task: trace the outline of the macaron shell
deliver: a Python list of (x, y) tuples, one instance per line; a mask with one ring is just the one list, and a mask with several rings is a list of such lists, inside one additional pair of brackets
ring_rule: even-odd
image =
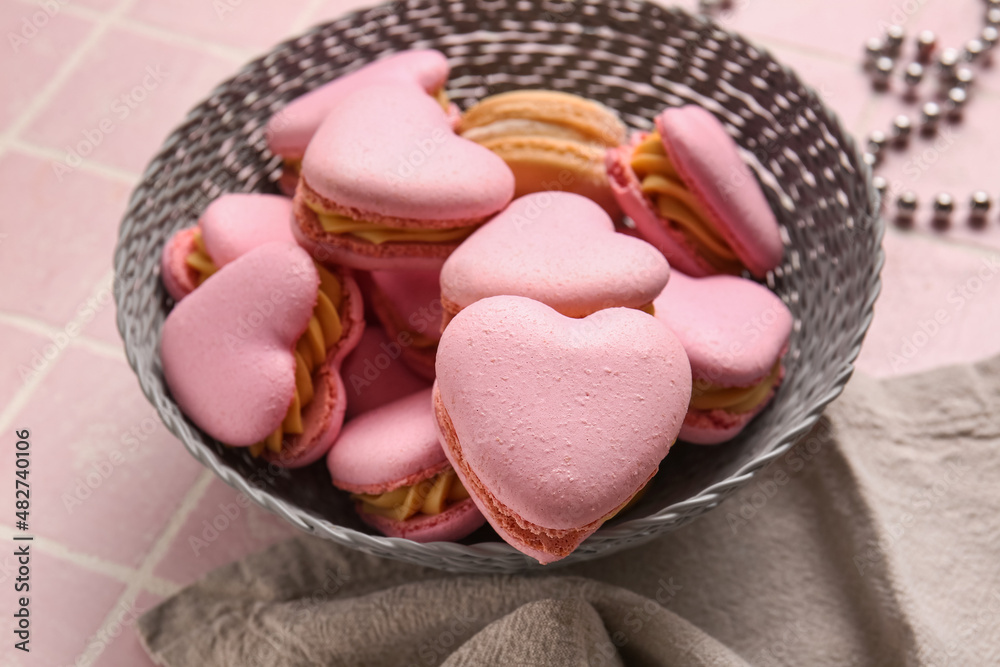
[(262, 440), (281, 423), (294, 394), (295, 361), (291, 350), (310, 320), (317, 297), (319, 278), (312, 260), (302, 249), (291, 244), (274, 243), (263, 245), (224, 267), (182, 301), (168, 315), (162, 329), (160, 347), (164, 375), (175, 401), (188, 417), (212, 437), (233, 446), (249, 446)]
[(564, 317), (543, 304), (518, 296), (487, 298), (468, 307), (453, 320), (444, 333), (438, 350), (437, 373), (441, 402), (452, 421), (464, 461), (496, 499), (523, 520), (552, 530), (577, 529), (598, 521), (628, 500), (652, 475), (676, 438), (690, 401), (691, 379), (687, 358), (679, 342), (667, 328), (645, 313), (624, 308), (605, 309), (581, 320)]
[(603, 308), (619, 306), (638, 308), (648, 304), (662, 291), (670, 275), (670, 267), (660, 252), (647, 242), (615, 232), (613, 221), (599, 205), (578, 194), (543, 191), (517, 199), (504, 211), (473, 233), (447, 260), (441, 273), (441, 298), (450, 312), (491, 296), (514, 295), (537, 300), (570, 317), (583, 317)]
[(656, 318), (668, 326), (682, 343), (690, 361), (693, 378), (706, 380), (715, 385), (729, 387), (743, 387), (755, 384), (766, 377), (787, 347), (794, 321), (792, 314), (779, 297), (762, 285), (740, 277), (721, 275), (695, 279), (674, 270), (667, 286), (654, 302)]
[(755, 277), (762, 278), (781, 263), (784, 250), (778, 223), (755, 177), (740, 155), (737, 145), (718, 119), (701, 106), (689, 105), (667, 109), (654, 119), (666, 151), (684, 183), (705, 207), (718, 231), (724, 236), (740, 259)]
[(189, 294), (197, 287), (195, 270), (186, 263), (186, 259), (196, 248), (194, 240), (196, 228), (191, 227), (178, 230), (168, 239), (161, 254), (161, 279), (167, 291), (175, 301), (179, 301)]
[(420, 515), (405, 521), (398, 521), (375, 515), (357, 512), (364, 522), (388, 536), (408, 539), (417, 542), (425, 543), (439, 541), (455, 541), (468, 535), (486, 523), (486, 519), (470, 498), (454, 504), (443, 512), (436, 515)]
[(604, 166), (605, 148), (621, 145), (626, 139), (626, 129), (613, 111), (597, 103), (575, 95), (555, 91), (537, 90), (516, 90), (487, 97), (469, 109), (462, 120), (460, 134), (496, 152), (511, 167), (516, 179), (515, 198), (536, 192), (556, 190), (580, 194), (598, 203), (614, 218), (618, 218), (621, 212), (610, 189)]
[(716, 273), (710, 264), (699, 256), (693, 246), (686, 241), (680, 230), (672, 229), (655, 213), (649, 201), (642, 192), (640, 182), (630, 165), (634, 146), (646, 137), (649, 133), (638, 133), (629, 145), (609, 149), (605, 156), (605, 164), (612, 192), (622, 211), (635, 223), (635, 233), (660, 251), (672, 267), (692, 276), (706, 276)]
[(438, 433), (446, 454), (461, 483), (470, 493), (471, 499), (482, 514), (504, 541), (544, 565), (559, 560), (573, 551), (581, 543), (598, 529), (603, 522), (603, 518), (584, 526), (568, 530), (552, 530), (526, 522), (507, 507), (488, 489), (484, 487), (477, 475), (469, 468), (463, 456), (454, 425), (443, 404), (438, 388), (435, 384), (433, 397)]
[(451, 228), (478, 221), (502, 209), (513, 197), (514, 179), (510, 170), (499, 157), (483, 147), (454, 135), (447, 115), (437, 102), (418, 88), (406, 86), (371, 86), (357, 92), (335, 107), (317, 131), (306, 151), (302, 167), (302, 179), (328, 210), (336, 210), (355, 219), (378, 223), (392, 222), (396, 227)]
[(429, 388), (357, 417), (347, 424), (328, 456), (327, 463), (334, 485), (349, 492), (376, 494), (413, 484), (431, 477), (447, 467), (447, 461), (437, 436), (431, 398), (431, 389)]
[(429, 387), (428, 381), (410, 370), (409, 366), (400, 360), (401, 350), (399, 343), (390, 339), (382, 328), (376, 325), (366, 327), (358, 345), (344, 360), (341, 373), (347, 392), (346, 418), (349, 419)]
[(439, 340), (441, 327), (440, 280), (440, 271), (371, 271), (370, 277), (373, 284), (372, 299), (375, 311), (391, 336), (394, 328), (397, 334), (402, 327), (398, 326), (390, 327), (385, 321), (390, 319), (397, 323), (404, 323), (406, 329)]
[(435, 92), (443, 87), (451, 70), (444, 55), (435, 50), (414, 50), (395, 54), (372, 63), (323, 85), (292, 101), (269, 120), (266, 131), (268, 146), (273, 153), (286, 157), (297, 158), (304, 154), (309, 142), (332, 108), (355, 92), (373, 84), (413, 84), (426, 93)]
[(217, 266), (223, 266), (262, 244), (272, 242), (295, 243), (292, 233), (292, 202), (290, 198), (277, 195), (254, 193), (231, 193), (222, 195), (209, 204), (199, 220), (204, 244), (209, 255)]
[(516, 183), (514, 197), (518, 198), (532, 193), (556, 190), (579, 194), (599, 204), (607, 213), (615, 218), (620, 217), (621, 211), (610, 188), (603, 162), (605, 149), (591, 146), (585, 146), (538, 137), (513, 137), (494, 141), (484, 145), (501, 157), (513, 172)]

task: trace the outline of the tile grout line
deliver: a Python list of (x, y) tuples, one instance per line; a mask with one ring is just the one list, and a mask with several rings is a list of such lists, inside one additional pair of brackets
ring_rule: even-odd
[[(104, 575), (126, 585), (135, 577), (136, 570), (128, 566), (106, 560), (100, 557), (75, 550), (57, 541), (34, 533), (32, 542), (40, 552), (92, 572)], [(147, 589), (151, 592), (166, 591), (170, 594), (179, 587), (172, 582), (154, 577)], [(0, 524), (0, 535), (5, 539), (22, 534), (8, 526)]]
[(26, 379), (22, 379), (23, 383), (8, 403), (0, 412), (0, 431), (6, 431), (30, 399), (39, 385), (62, 357), (66, 348), (56, 347), (56, 351), (52, 358), (45, 357), (46, 362), (41, 369), (34, 369), (23, 364), (17, 369), (27, 368), (32, 374)]
[[(52, 15), (65, 12), (66, 15), (85, 19), (96, 22), (105, 14), (102, 11), (86, 7), (81, 7), (70, 4), (65, 4), (59, 8), (58, 12)], [(16, 0), (23, 5), (44, 9), (37, 0)]]
[(254, 55), (249, 51), (225, 45), (150, 24), (130, 18), (120, 18), (116, 17), (113, 22), (115, 27), (135, 35), (156, 39), (173, 45), (200, 50), (210, 55), (241, 64), (249, 60)]
[(41, 91), (35, 95), (27, 107), (4, 131), (0, 138), (0, 152), (7, 148), (11, 141), (37, 117), (38, 113), (44, 109), (77, 69), (84, 58), (101, 40), (115, 19), (127, 10), (134, 0), (121, 0), (117, 6), (99, 19), (84, 40), (67, 58)]
[(153, 576), (153, 570), (160, 563), (177, 536), (184, 522), (204, 495), (210, 483), (215, 479), (215, 475), (205, 468), (188, 490), (173, 514), (147, 554), (142, 563), (104, 619), (98, 629), (87, 641), (82, 652), (73, 664), (83, 667), (87, 667), (100, 657), (100, 653), (88, 659), (87, 653), (90, 646), (107, 634), (108, 628), (113, 624), (121, 622), (117, 613), (122, 607), (131, 608), (140, 593), (144, 590), (153, 591), (154, 585), (169, 595), (180, 589), (179, 585), (168, 591), (162, 585), (166, 581)]
[[(79, 165), (73, 170), (90, 173), (127, 184), (133, 186), (142, 178), (140, 174), (92, 160), (82, 159)], [(19, 152), (28, 156), (60, 163), (66, 158), (65, 154), (55, 149), (43, 147), (17, 138), (9, 140), (7, 147), (9, 150)]]

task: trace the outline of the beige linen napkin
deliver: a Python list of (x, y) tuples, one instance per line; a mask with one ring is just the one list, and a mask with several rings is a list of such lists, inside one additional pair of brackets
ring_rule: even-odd
[(156, 662), (169, 666), (384, 665), (1000, 665), (1000, 357), (983, 363), (879, 382), (858, 374), (814, 430), (794, 450), (765, 470), (747, 487), (702, 518), (647, 545), (597, 561), (525, 575), (453, 575), (363, 555), (311, 538), (299, 538), (218, 570), (144, 615), (139, 624), (142, 640)]

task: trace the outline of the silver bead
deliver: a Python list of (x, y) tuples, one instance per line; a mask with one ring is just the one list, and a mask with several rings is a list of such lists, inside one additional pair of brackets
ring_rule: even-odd
[(875, 61), (884, 54), (885, 48), (884, 42), (878, 38), (870, 38), (865, 45), (865, 51), (866, 59), (870, 64), (874, 64)]
[(936, 213), (944, 213), (951, 214), (954, 210), (954, 199), (949, 193), (939, 193), (935, 198), (933, 207)]
[(969, 220), (971, 226), (980, 227), (984, 225), (992, 204), (989, 194), (984, 191), (975, 191), (970, 198), (970, 213)]
[(943, 51), (939, 57), (938, 61), (939, 77), (942, 81), (952, 81), (956, 69), (961, 58), (959, 53), (956, 49), (948, 48)]
[(947, 105), (947, 113), (950, 120), (958, 120), (962, 117), (968, 97), (966, 90), (962, 88), (957, 87), (950, 90), (947, 95), (948, 100)]
[(918, 207), (918, 200), (916, 194), (911, 191), (906, 191), (898, 196), (896, 203), (896, 215), (897, 223), (901, 225), (909, 225), (912, 221), (915, 213)]
[(937, 38), (934, 32), (926, 30), (919, 33), (917, 37), (917, 61), (924, 64), (930, 62), (932, 56), (937, 47)]
[(904, 191), (897, 199), (897, 206), (902, 212), (914, 213), (918, 207), (918, 200), (916, 194), (911, 191)]
[(883, 176), (873, 176), (872, 182), (873, 186), (879, 194), (882, 207), (885, 206), (886, 195), (888, 191), (888, 181)]
[(893, 56), (898, 56), (905, 38), (905, 29), (899, 25), (891, 25), (886, 29), (885, 40), (887, 52)]
[(879, 130), (875, 130), (869, 135), (868, 142), (868, 151), (877, 155), (884, 149), (888, 142), (889, 138), (885, 133)]
[(986, 50), (992, 49), (1000, 39), (1000, 31), (994, 26), (985, 26), (982, 31), (979, 39), (984, 45)]
[(877, 155), (870, 152), (865, 152), (862, 156), (863, 162), (870, 167), (874, 167), (879, 163), (879, 158)]
[(901, 145), (907, 143), (912, 131), (912, 120), (907, 116), (902, 114), (897, 116), (893, 121), (893, 135), (896, 143)]
[(912, 62), (905, 68), (904, 78), (907, 84), (911, 86), (915, 86), (919, 85), (923, 78), (924, 74), (924, 67), (918, 62)]
[(946, 193), (939, 193), (935, 198), (933, 205), (933, 216), (932, 223), (935, 228), (942, 229), (949, 227), (951, 216), (954, 210), (954, 201), (951, 195)]
[(956, 86), (965, 89), (969, 88), (974, 83), (975, 76), (972, 70), (967, 67), (960, 67), (955, 71), (954, 78), (954, 82)]
[(876, 89), (881, 90), (888, 89), (892, 73), (895, 67), (895, 60), (886, 56), (880, 56), (875, 63), (875, 68), (872, 81)]
[(921, 132), (924, 134), (933, 134), (937, 131), (939, 122), (941, 117), (941, 108), (936, 102), (928, 102), (922, 106), (922, 121)]
[(988, 9), (986, 16), (986, 24), (989, 26), (1000, 26), (1000, 8), (996, 7), (992, 7)]
[(967, 42), (963, 55), (965, 60), (971, 63), (977, 62), (981, 57), (986, 49), (984, 43), (978, 39), (974, 39)]
[(906, 85), (906, 89), (905, 96), (909, 99), (916, 99), (919, 86), (922, 81), (924, 74), (924, 68), (919, 62), (913, 62), (906, 66), (904, 74), (904, 81)]

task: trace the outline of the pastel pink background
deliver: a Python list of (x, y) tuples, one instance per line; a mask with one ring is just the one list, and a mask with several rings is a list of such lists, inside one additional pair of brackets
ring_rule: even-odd
[[(26, 34), (25, 43), (7, 43), (0, 64), (0, 197), (4, 204), (0, 234), (0, 432), (8, 444), (15, 429), (32, 428), (33, 627), (31, 659), (2, 642), (0, 665), (149, 665), (132, 629), (140, 613), (211, 569), (296, 532), (257, 507), (241, 508), (234, 492), (200, 468), (158, 420), (124, 359), (110, 298), (111, 257), (120, 216), (146, 162), (185, 111), (249, 58), (313, 24), (363, 5), (349, 1), (267, 0), (58, 0), (52, 17), (28, 0), (6, 0), (0, 4), (0, 34)], [(987, 231), (930, 232), (924, 218), (913, 232), (888, 231), (884, 290), (858, 366), (881, 377), (983, 358), (1000, 351), (1000, 278), (988, 270), (1000, 257), (1000, 223), (994, 211)], [(736, 0), (736, 11), (722, 21), (768, 48), (816, 87), (857, 137), (886, 126), (901, 105), (896, 96), (873, 95), (859, 68), (860, 46), (905, 4), (890, 0)], [(927, 200), (942, 188), (964, 200), (970, 189), (998, 187), (1000, 72), (985, 70), (966, 119), (931, 169), (913, 178), (903, 156), (889, 162), (886, 173)], [(922, 28), (936, 29), (947, 44), (964, 43), (979, 23), (981, 0), (925, 0), (907, 21), (911, 34)], [(13, 556), (0, 554), (0, 617), (10, 619)], [(61, 174), (54, 168), (75, 144), (99, 136), (78, 166)], [(14, 517), (7, 504), (0, 508), (0, 540), (9, 545)], [(13, 456), (3, 455), (0, 468), (3, 489), (11, 488)], [(226, 522), (219, 520), (236, 506), (238, 515)], [(976, 283), (980, 270), (992, 279)]]

